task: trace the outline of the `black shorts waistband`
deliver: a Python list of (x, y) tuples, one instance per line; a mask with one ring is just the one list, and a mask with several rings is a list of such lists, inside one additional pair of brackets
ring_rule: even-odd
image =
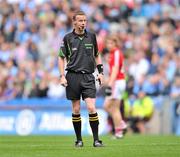
[(89, 73), (84, 71), (78, 71), (68, 70), (67, 72), (71, 73), (82, 74), (91, 74), (93, 73)]

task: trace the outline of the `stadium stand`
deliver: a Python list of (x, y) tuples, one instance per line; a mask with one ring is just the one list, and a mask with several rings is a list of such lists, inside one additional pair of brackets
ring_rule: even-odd
[[(20, 105), (26, 99), (33, 104), (32, 100), (37, 98), (41, 100), (46, 99), (50, 100), (37, 102), (45, 104), (54, 100), (60, 100), (65, 98), (65, 89), (59, 85), (59, 74), (57, 60), (57, 56), (62, 38), (67, 32), (71, 31), (71, 17), (74, 10), (84, 10), (88, 16), (88, 29), (96, 33), (100, 51), (101, 51), (105, 68), (105, 77), (108, 72), (106, 64), (108, 56), (105, 41), (107, 35), (115, 33), (118, 35), (122, 45), (122, 50), (126, 59), (125, 70), (127, 77), (127, 95), (126, 99), (131, 107), (136, 99), (139, 92), (142, 91), (152, 98), (154, 106), (154, 117), (159, 117), (160, 121), (164, 118), (161, 113), (168, 114), (168, 110), (170, 109), (172, 117), (169, 115), (170, 124), (169, 125), (170, 130), (164, 132), (180, 134), (180, 128), (177, 128), (180, 121), (179, 107), (180, 85), (180, 66), (179, 57), (180, 51), (179, 47), (180, 39), (180, 9), (178, 0), (80, 0), (0, 0), (0, 102), (0, 106), (5, 104), (8, 106), (10, 101), (12, 105), (18, 99)], [(103, 91), (101, 88), (98, 92), (98, 97), (103, 97)], [(158, 133), (162, 133), (160, 126)], [(168, 104), (165, 103), (168, 98)]]

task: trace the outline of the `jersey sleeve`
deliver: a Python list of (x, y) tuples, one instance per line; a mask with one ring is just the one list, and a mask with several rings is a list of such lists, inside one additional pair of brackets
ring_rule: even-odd
[(94, 55), (96, 58), (99, 54), (97, 41), (96, 36), (97, 35), (93, 34), (93, 39), (94, 51)]
[(67, 56), (68, 56), (68, 47), (66, 37), (64, 37), (61, 43), (58, 55), (59, 57), (64, 58)]

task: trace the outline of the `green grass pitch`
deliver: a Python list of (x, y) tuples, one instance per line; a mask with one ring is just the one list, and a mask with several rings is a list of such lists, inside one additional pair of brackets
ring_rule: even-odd
[(110, 136), (102, 136), (101, 139), (103, 140), (105, 147), (101, 148), (96, 148), (92, 147), (92, 136), (86, 136), (83, 138), (84, 144), (84, 148), (74, 148), (74, 136), (29, 136), (25, 137), (15, 136), (0, 136), (0, 157), (180, 157), (180, 137), (174, 136), (153, 136), (147, 135), (149, 136), (137, 135), (127, 135), (124, 139), (116, 140), (112, 140)]

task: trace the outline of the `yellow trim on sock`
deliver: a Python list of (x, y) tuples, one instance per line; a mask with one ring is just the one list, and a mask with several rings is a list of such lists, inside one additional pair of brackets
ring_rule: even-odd
[(98, 121), (100, 119), (97, 118), (95, 119), (89, 119), (89, 121)]
[(89, 119), (95, 119), (99, 117), (97, 116), (93, 117), (89, 117)]
[(81, 119), (81, 117), (73, 117), (71, 118), (76, 120), (78, 119)]
[(74, 122), (80, 122), (82, 120), (80, 119), (78, 120), (71, 120)]

